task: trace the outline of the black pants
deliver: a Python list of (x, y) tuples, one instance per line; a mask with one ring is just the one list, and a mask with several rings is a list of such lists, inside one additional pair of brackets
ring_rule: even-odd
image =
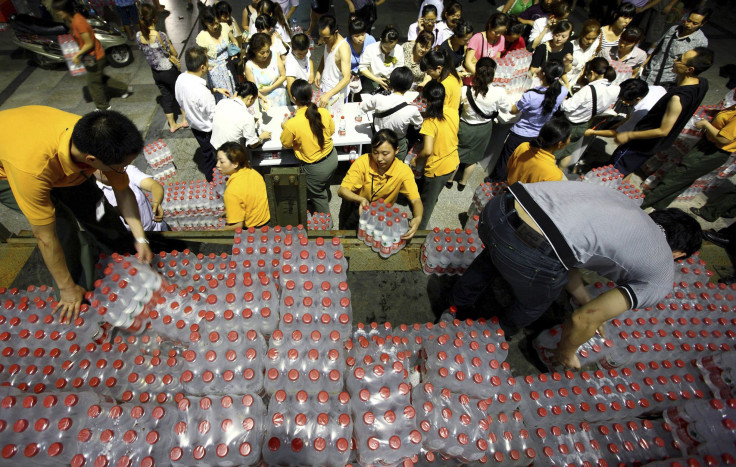
[(530, 136), (522, 136), (513, 132), (509, 132), (497, 163), (493, 171), (489, 177), (492, 180), (503, 181), (507, 181), (507, 162), (518, 146), (525, 142), (531, 141), (534, 138)]
[(210, 142), (211, 132), (206, 132), (192, 128), (192, 131), (201, 149), (203, 160), (203, 169), (206, 180), (210, 182), (213, 180), (213, 170), (215, 167), (217, 162), (216, 157), (216, 148), (214, 148)]
[(175, 98), (175, 84), (180, 72), (173, 66), (170, 70), (160, 71), (152, 70), (153, 79), (158, 88), (161, 95), (161, 100), (160, 104), (165, 114), (181, 114), (180, 108)]
[(653, 155), (649, 153), (640, 152), (630, 148), (628, 144), (624, 144), (617, 147), (611, 157), (610, 164), (625, 176), (629, 175), (630, 173), (634, 172), (650, 158)]
[(338, 228), (341, 230), (354, 230), (358, 228), (360, 216), (360, 204), (343, 199), (341, 203), (338, 219)]

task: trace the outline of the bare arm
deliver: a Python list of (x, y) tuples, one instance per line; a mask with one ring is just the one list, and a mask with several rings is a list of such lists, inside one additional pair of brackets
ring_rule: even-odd
[(512, 7), (516, 0), (508, 0), (505, 4), (502, 10), (502, 13), (508, 13), (508, 12), (511, 8)]
[(466, 51), (463, 65), (464, 65), (465, 70), (472, 74), (475, 74), (477, 60), (475, 56), (475, 50), (468, 48)]
[(547, 33), (550, 27), (549, 21), (534, 39), (531, 46), (532, 49), (536, 49), (542, 42), (546, 33)]
[(360, 203), (361, 208), (370, 204), (368, 200), (361, 196), (342, 186), (340, 186), (338, 190), (338, 196), (343, 199), (351, 202)]
[(223, 228), (223, 230), (235, 230), (238, 228), (243, 228), (244, 226), (244, 222), (242, 221), (239, 222), (231, 224), (226, 224)]
[(355, 7), (352, 1), (350, 0), (345, 0), (345, 1), (348, 6), (349, 12), (351, 13), (355, 13)]
[(46, 225), (31, 225), (32, 233), (38, 242), (38, 246), (47, 267), (59, 289), (60, 299), (55, 311), (59, 311), (59, 322), (71, 322), (72, 318), (76, 319), (79, 314), (85, 290), (74, 282), (68, 269), (61, 244), (56, 232), (56, 224), (54, 222)]
[(697, 128), (702, 129), (719, 143), (723, 145), (731, 144), (734, 141), (720, 135), (720, 130), (713, 126), (709, 121), (705, 120), (699, 120), (695, 125)]
[(77, 53), (73, 56), (72, 60), (75, 64), (79, 64), (83, 56), (89, 52), (94, 49), (94, 37), (90, 36), (90, 33), (85, 32), (80, 35), (83, 41), (83, 45)]
[(416, 198), (418, 199), (411, 200), (413, 217), (409, 224), (410, 229), (407, 232), (401, 239), (407, 240), (413, 237), (416, 233), (421, 222), (423, 215), (423, 205), (420, 198)]
[(135, 247), (138, 254), (138, 259), (142, 262), (148, 264), (152, 261), (153, 255), (147, 243), (145, 242), (146, 236), (140, 220), (140, 215), (136, 199), (134, 193), (128, 186), (121, 190), (117, 190), (113, 189), (117, 203), (118, 210), (130, 228), (131, 232), (136, 240)]
[(682, 106), (678, 96), (673, 96), (669, 101), (665, 115), (663, 117), (659, 128), (647, 130), (618, 133), (615, 138), (617, 143), (623, 144), (631, 140), (642, 139), (660, 138), (669, 134), (682, 111)]
[(336, 54), (337, 55), (336, 59), (339, 63), (339, 66), (342, 77), (336, 86), (322, 95), (320, 99), (320, 107), (326, 107), (332, 97), (339, 93), (349, 84), (351, 77), (350, 56), (351, 58), (350, 47), (347, 42), (343, 42)]
[(151, 177), (141, 180), (140, 187), (144, 190), (150, 192), (152, 195), (152, 200), (153, 220), (160, 223), (163, 219), (163, 210), (161, 205), (164, 197), (164, 190), (161, 184)]
[(417, 154), (417, 158), (423, 158), (423, 159), (427, 158), (431, 155), (433, 151), (434, 141), (434, 137), (427, 135), (423, 135), (423, 145), (421, 151)]
[(291, 7), (285, 17), (286, 20), (289, 21), (295, 12), (297, 8), (296, 6), (291, 6)]
[(582, 279), (582, 275), (579, 269), (573, 268), (568, 271), (568, 282), (566, 286), (566, 289), (581, 306), (587, 303), (591, 300), (590, 296), (586, 289)]

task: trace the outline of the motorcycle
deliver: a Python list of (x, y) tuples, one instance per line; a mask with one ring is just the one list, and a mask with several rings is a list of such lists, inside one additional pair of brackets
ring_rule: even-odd
[[(69, 29), (62, 23), (23, 14), (18, 14), (11, 18), (10, 25), (14, 32), (13, 41), (17, 46), (30, 52), (33, 56), (35, 62), (43, 68), (65, 63), (65, 59), (58, 41), (58, 35), (69, 34)], [(109, 65), (116, 68), (127, 66), (133, 61), (133, 53), (124, 36), (117, 28), (96, 16), (89, 16), (88, 21), (105, 52)]]

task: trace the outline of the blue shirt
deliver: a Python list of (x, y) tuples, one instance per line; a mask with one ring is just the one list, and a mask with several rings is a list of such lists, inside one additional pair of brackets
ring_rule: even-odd
[[(360, 58), (361, 54), (356, 52), (353, 48), (348, 36), (347, 41), (350, 47), (351, 51), (351, 72), (354, 74), (358, 74), (358, 66), (360, 62)], [(369, 34), (366, 35), (361, 53), (369, 45), (376, 42), (375, 38)]]
[(520, 136), (537, 137), (543, 125), (552, 118), (554, 113), (559, 107), (567, 95), (568, 91), (566, 87), (562, 86), (561, 91), (557, 98), (555, 106), (553, 110), (547, 114), (543, 114), (542, 109), (542, 105), (545, 95), (546, 87), (539, 87), (534, 89), (541, 91), (541, 93), (530, 90), (524, 93), (516, 104), (517, 109), (520, 111), (521, 117), (519, 121), (510, 130)]

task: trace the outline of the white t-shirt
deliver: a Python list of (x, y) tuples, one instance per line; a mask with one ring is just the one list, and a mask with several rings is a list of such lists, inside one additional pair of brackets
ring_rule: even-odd
[(367, 69), (377, 77), (388, 78), (393, 70), (404, 65), (404, 60), (403, 47), (397, 44), (394, 48), (389, 56), (384, 59), (384, 54), (381, 49), (381, 41), (365, 46), (360, 59), (359, 70)]
[[(548, 23), (548, 17), (541, 17), (534, 21), (529, 37), (528, 43), (532, 44), (533, 42), (544, 30)], [(547, 29), (540, 43), (540, 45), (553, 39), (553, 35), (550, 29)]]
[(599, 38), (586, 50), (584, 50), (580, 47), (578, 38), (571, 42), (573, 46), (573, 59), (571, 69), (566, 75), (571, 86), (574, 85), (581, 74), (587, 62), (591, 60), (594, 56), (598, 47), (599, 42)]
[(227, 142), (239, 142), (241, 137), (245, 138), (247, 145), (258, 144), (258, 136), (256, 132), (256, 125), (254, 117), (241, 98), (236, 97), (229, 99), (222, 99), (216, 106), (213, 120), (212, 133), (210, 141), (212, 145), (216, 150), (223, 144)]
[[(489, 115), (495, 112), (504, 112), (509, 113), (514, 103), (509, 97), (504, 89), (491, 84), (485, 96), (473, 94), (474, 100), (478, 108), (484, 113)], [(478, 115), (468, 102), (467, 93), (472, 92), (472, 88), (468, 86), (463, 86), (462, 93), (462, 109), (461, 120), (469, 124), (479, 124), (488, 122), (488, 119)]]
[[(413, 105), (409, 105), (382, 119), (374, 120), (374, 124), (377, 130), (384, 129), (389, 129), (395, 132), (399, 138), (405, 138), (409, 125), (413, 125), (416, 128), (420, 128), (423, 122), (423, 118), (420, 113), (417, 107)], [(404, 102), (409, 102), (406, 96), (393, 93), (387, 96), (381, 95), (362, 95), (363, 99), (360, 105), (361, 110), (368, 112), (374, 111), (379, 112), (384, 112)]]
[(288, 77), (293, 77), (297, 79), (303, 79), (308, 81), (311, 70), (310, 59), (311, 61), (311, 52), (308, 52), (305, 58), (301, 60), (294, 56), (292, 52), (291, 52), (286, 55), (285, 62), (285, 75)]
[(618, 127), (616, 129), (617, 132), (633, 131), (636, 125), (653, 107), (667, 92), (664, 87), (660, 86), (649, 85), (649, 89), (648, 93), (639, 103), (634, 106), (634, 109), (629, 116), (628, 120)]
[[(140, 187), (141, 182), (147, 178), (152, 178), (151, 176), (143, 172), (133, 165), (128, 165), (125, 170), (129, 178), (129, 186), (135, 195), (140, 214), (140, 218), (144, 231), (161, 231), (166, 230), (164, 222), (157, 222), (153, 221), (153, 214), (152, 207), (144, 192)], [(117, 207), (117, 200), (112, 187), (97, 180), (97, 186), (101, 189), (107, 200), (113, 207)], [(121, 217), (122, 222), (129, 231), (130, 229), (122, 216)]]
[(277, 56), (281, 57), (287, 54), (287, 49), (285, 45), (281, 39), (275, 38), (272, 37), (272, 44), (270, 48), (271, 52), (272, 52)]

